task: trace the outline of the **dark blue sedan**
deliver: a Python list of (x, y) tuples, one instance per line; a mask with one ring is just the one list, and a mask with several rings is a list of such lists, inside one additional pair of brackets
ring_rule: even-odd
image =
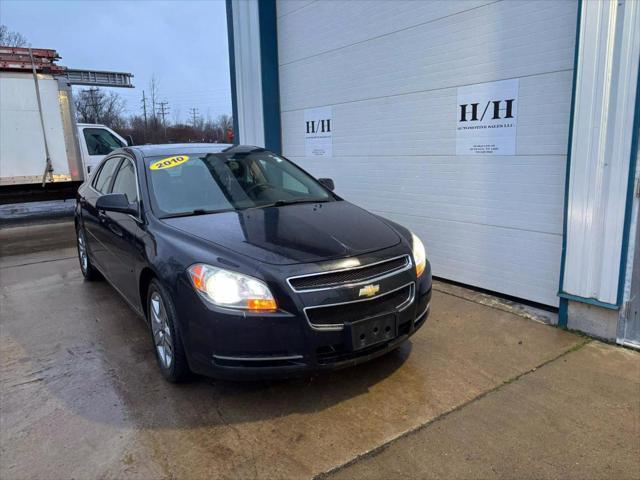
[(160, 371), (169, 381), (179, 381), (192, 372), (216, 377), (235, 378), (285, 377), (353, 365), (375, 358), (399, 346), (423, 325), (429, 313), (432, 283), (431, 270), (422, 242), (406, 228), (361, 209), (334, 194), (331, 179), (316, 179), (285, 158), (262, 148), (213, 144), (187, 144), (122, 148), (109, 154), (78, 191), (75, 219), (80, 266), (86, 280), (104, 277), (148, 323)]

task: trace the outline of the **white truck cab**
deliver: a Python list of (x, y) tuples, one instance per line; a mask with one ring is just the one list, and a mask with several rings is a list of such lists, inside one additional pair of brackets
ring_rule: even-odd
[(88, 176), (104, 157), (112, 151), (122, 147), (127, 146), (127, 141), (121, 136), (113, 130), (101, 124), (96, 124), (78, 123), (77, 128), (78, 140), (81, 155), (84, 174), (84, 178), (88, 178)]

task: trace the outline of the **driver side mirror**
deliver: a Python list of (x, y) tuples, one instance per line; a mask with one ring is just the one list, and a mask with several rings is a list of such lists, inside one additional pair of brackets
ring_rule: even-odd
[(325, 187), (331, 191), (334, 191), (335, 187), (334, 182), (331, 178), (320, 178), (318, 181)]
[(96, 202), (96, 209), (99, 210), (116, 212), (138, 216), (138, 209), (130, 204), (125, 194), (121, 193), (112, 193), (110, 194), (106, 194), (99, 197)]
[(127, 135), (125, 138), (128, 146), (130, 147), (135, 145), (135, 143), (133, 138), (131, 135)]

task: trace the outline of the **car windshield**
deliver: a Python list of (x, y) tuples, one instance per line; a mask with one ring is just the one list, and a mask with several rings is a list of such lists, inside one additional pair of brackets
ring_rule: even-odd
[(263, 150), (256, 150), (249, 152), (228, 152), (204, 154), (189, 154), (148, 158), (147, 168), (151, 201), (155, 213), (162, 218), (283, 205), (298, 203), (333, 201), (335, 198), (318, 182), (292, 163), (274, 153)]

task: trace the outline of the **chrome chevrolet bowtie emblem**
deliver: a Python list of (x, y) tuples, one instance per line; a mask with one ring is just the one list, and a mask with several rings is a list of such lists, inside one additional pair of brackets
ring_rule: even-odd
[(363, 296), (370, 297), (374, 295), (380, 290), (380, 286), (376, 284), (376, 285), (370, 284), (372, 285), (367, 285), (363, 287), (359, 290), (359, 296), (361, 297)]

